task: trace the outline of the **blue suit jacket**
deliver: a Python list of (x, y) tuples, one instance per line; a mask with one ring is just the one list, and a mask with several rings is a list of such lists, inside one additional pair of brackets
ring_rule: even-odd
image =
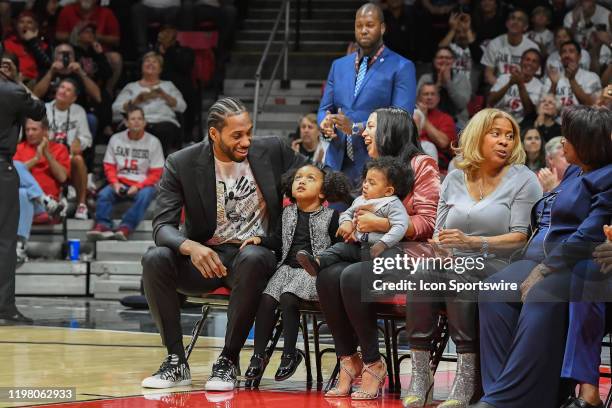
[(569, 166), (559, 186), (552, 191), (558, 194), (551, 208), (551, 224), (544, 241), (545, 257), (542, 263), (554, 269), (561, 269), (570, 270), (578, 261), (590, 258), (593, 246), (604, 241), (603, 225), (609, 222), (612, 214), (612, 163), (599, 169), (587, 173), (583, 176), (579, 176), (580, 168), (576, 166)]
[[(415, 105), (416, 89), (415, 69), (413, 63), (385, 47), (382, 53), (369, 68), (366, 74), (361, 88), (358, 94), (354, 96), (356, 77), (355, 64), (356, 52), (333, 61), (318, 113), (318, 124), (324, 119), (327, 110), (336, 114), (339, 108), (355, 123), (367, 121), (368, 116), (375, 110), (382, 107), (400, 107), (412, 114)], [(355, 162), (345, 158), (346, 135), (337, 129), (337, 137), (332, 140), (326, 154), (326, 164), (335, 170), (341, 170), (354, 182), (358, 182), (364, 165), (368, 159), (368, 155), (362, 136), (347, 136), (352, 137)]]

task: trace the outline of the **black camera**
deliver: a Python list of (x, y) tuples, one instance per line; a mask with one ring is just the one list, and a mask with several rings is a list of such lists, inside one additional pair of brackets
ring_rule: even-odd
[(64, 68), (67, 68), (70, 63), (70, 53), (66, 51), (62, 51), (60, 55), (61, 55), (61, 60)]
[(119, 195), (122, 196), (126, 196), (128, 191), (128, 187), (124, 185), (122, 185), (119, 191)]

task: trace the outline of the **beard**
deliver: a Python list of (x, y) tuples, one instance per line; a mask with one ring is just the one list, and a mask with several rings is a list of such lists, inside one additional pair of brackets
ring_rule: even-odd
[(229, 146), (227, 146), (220, 138), (219, 143), (219, 147), (222, 152), (229, 158), (234, 162), (238, 162), (239, 163), (243, 162), (246, 158), (238, 157), (236, 156)]

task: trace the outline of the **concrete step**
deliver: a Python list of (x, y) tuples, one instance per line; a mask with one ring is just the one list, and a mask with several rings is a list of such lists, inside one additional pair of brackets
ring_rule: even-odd
[(140, 261), (93, 261), (90, 265), (90, 272), (92, 275), (117, 276), (137, 276), (139, 279), (142, 274), (142, 267)]
[(149, 247), (155, 246), (153, 241), (140, 240), (142, 241), (100, 241), (96, 242), (96, 261), (133, 261), (140, 262), (142, 257)]
[[(306, 30), (300, 29), (300, 44), (304, 41), (324, 41), (332, 39), (337, 40), (342, 40), (347, 43), (354, 40), (354, 30), (351, 28), (346, 30), (336, 29), (328, 29), (314, 30), (310, 29)], [(243, 30), (238, 33), (236, 39), (240, 41), (245, 40), (268, 41), (271, 31), (271, 27), (268, 29), (253, 29)], [(284, 30), (276, 32), (275, 40), (281, 41), (284, 40)], [(296, 40), (296, 33), (294, 29), (290, 29), (290, 40), (293, 45)]]
[(27, 262), (16, 271), (16, 288), (15, 290), (17, 295), (74, 295), (85, 296), (87, 293), (87, 263), (76, 263), (68, 261), (40, 261), (38, 262)]
[[(280, 80), (274, 80), (271, 90), (269, 98), (274, 98), (279, 97), (278, 104), (290, 104), (282, 98), (293, 97), (299, 97), (299, 101), (307, 100), (311, 103), (318, 102), (321, 96), (321, 91), (323, 82), (320, 80), (304, 81), (306, 80), (291, 80), (289, 89), (282, 89), (280, 86)], [(254, 97), (255, 81), (252, 79), (231, 79), (224, 82), (224, 94), (228, 96), (245, 97)], [(269, 81), (266, 80), (261, 82), (260, 89), (260, 95), (262, 95)], [(294, 98), (292, 101), (298, 100)]]
[[(354, 18), (347, 18), (335, 19), (332, 21), (325, 19), (310, 19), (302, 18), (300, 22), (300, 32), (305, 31), (328, 30), (332, 29), (346, 31), (354, 31)], [(266, 30), (270, 34), (275, 22), (275, 18), (265, 19), (258, 19), (248, 18), (244, 20), (244, 30)], [(290, 29), (292, 33), (295, 33), (295, 20), (293, 19), (290, 23)], [(279, 30), (281, 31), (285, 28), (280, 26)], [(240, 32), (236, 35), (240, 36)]]
[(114, 278), (110, 279), (101, 279), (97, 277), (92, 277), (91, 284), (91, 291), (96, 299), (114, 299), (118, 300), (126, 296), (133, 295), (140, 295), (140, 278), (128, 280), (126, 279), (118, 279)]
[[(271, 122), (288, 123), (292, 125), (293, 129), (296, 128), (299, 121), (303, 115), (303, 113), (277, 112), (273, 112), (265, 111), (259, 114), (258, 119), (261, 122)], [(258, 127), (260, 123), (258, 122)]]
[[(32, 232), (29, 243), (47, 243), (52, 242), (61, 244), (63, 240), (62, 232), (63, 228), (62, 224), (56, 224), (52, 225), (33, 225)], [(80, 239), (83, 246), (87, 241), (87, 237), (86, 233), (94, 227), (94, 220), (85, 220), (67, 219), (67, 233), (68, 239)], [(152, 238), (152, 220), (143, 220), (129, 238), (133, 240), (148, 240)], [(155, 205), (153, 202), (148, 211), (149, 213), (155, 210)], [(114, 223), (117, 227), (121, 222), (117, 218)]]
[[(312, 9), (341, 8), (355, 7), (355, 12), (360, 5), (364, 3), (363, 1), (347, 0), (311, 0), (307, 2), (301, 2), (301, 9), (304, 14), (307, 9), (307, 4), (311, 5)], [(282, 0), (255, 0), (251, 2), (250, 8), (278, 8), (282, 5)]]
[[(327, 78), (332, 61), (345, 55), (345, 50), (335, 51), (330, 51), (324, 48), (318, 52), (289, 52), (289, 58), (288, 77), (292, 79), (305, 79), (320, 78), (323, 80)], [(239, 52), (232, 52), (231, 61), (228, 66), (226, 78), (233, 79), (254, 78), (256, 70), (261, 58), (262, 51), (243, 51)], [(271, 74), (278, 56), (278, 52), (270, 52), (269, 58), (262, 71), (262, 78), (268, 79)], [(282, 67), (279, 67), (278, 76), (282, 75)]]
[[(349, 42), (350, 38), (346, 40), (338, 39), (324, 41), (320, 40), (310, 41), (300, 41), (300, 52), (312, 52), (314, 53), (322, 51), (330, 52), (336, 52), (340, 53), (346, 50)], [(267, 44), (267, 39), (257, 40), (250, 39), (246, 40), (237, 40), (233, 48), (233, 52), (256, 52), (263, 53), (263, 52)], [(284, 41), (276, 40), (271, 43), (270, 52), (273, 53), (279, 53), (284, 45)], [(289, 42), (290, 51), (293, 50), (294, 45), (292, 40)]]

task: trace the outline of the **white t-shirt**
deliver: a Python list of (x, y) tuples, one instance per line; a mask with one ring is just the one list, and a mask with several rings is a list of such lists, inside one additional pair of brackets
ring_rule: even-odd
[(481, 63), (486, 66), (495, 68), (495, 72), (497, 76), (510, 73), (510, 68), (513, 66), (519, 67), (521, 57), (524, 52), (529, 49), (534, 49), (539, 50), (538, 45), (524, 35), (521, 42), (521, 43), (516, 46), (509, 44), (507, 35), (503, 34), (490, 41), (484, 50), (483, 55), (481, 59)]
[[(596, 5), (595, 11), (594, 15), (590, 19), (591, 25), (587, 29), (587, 25), (582, 17), (580, 19), (577, 24), (574, 37), (576, 41), (580, 43), (583, 48), (587, 48), (587, 45), (590, 39), (591, 33), (595, 31), (597, 25), (601, 24), (605, 25), (607, 31), (609, 28), (609, 17), (610, 11), (600, 5)], [(573, 21), (573, 11), (569, 11), (564, 18), (563, 25), (568, 28), (571, 28)]]
[(547, 54), (553, 53), (555, 49), (554, 42), (554, 35), (552, 31), (546, 29), (541, 32), (537, 32), (532, 30), (527, 33), (527, 37), (534, 42), (543, 46), (540, 50), (545, 52)]
[(454, 62), (452, 67), (453, 75), (459, 74), (463, 74), (470, 78), (473, 63), (472, 60), (471, 52), (469, 47), (463, 48), (454, 43), (450, 43), (449, 47), (453, 52), (455, 56)]
[[(546, 61), (546, 67), (553, 67), (558, 69), (560, 73), (564, 73), (564, 68), (561, 61), (559, 51), (555, 51), (550, 54)], [(590, 69), (591, 58), (589, 53), (585, 49), (581, 49), (580, 59), (579, 64), (580, 68), (586, 70)]]
[(80, 140), (82, 150), (84, 150), (92, 145), (93, 139), (87, 121), (86, 111), (79, 105), (74, 102), (67, 110), (62, 111), (57, 108), (55, 101), (46, 103), (47, 116), (49, 123), (49, 140), (71, 146), (76, 137)]
[(235, 162), (223, 162), (215, 159), (217, 214), (217, 225), (214, 235), (206, 244), (213, 245), (219, 245), (225, 243), (239, 243), (253, 236), (262, 236), (266, 233), (268, 221), (267, 206), (247, 160), (239, 163)]
[[(495, 106), (495, 107), (503, 110), (511, 114), (519, 123), (523, 120), (525, 115), (523, 103), (522, 103), (519, 92), (519, 87), (516, 85), (512, 85), (505, 94)], [(538, 79), (534, 77), (525, 85), (531, 101), (537, 107), (541, 95), (543, 91), (543, 83)], [(504, 74), (499, 77), (491, 89), (491, 92), (499, 91), (503, 87), (510, 81), (511, 76), (508, 74)]]
[(150, 169), (163, 168), (164, 164), (164, 158), (161, 144), (155, 136), (145, 132), (142, 138), (138, 140), (133, 140), (128, 137), (128, 129), (113, 135), (110, 139), (104, 158), (104, 163), (107, 164), (115, 165), (117, 169), (117, 176), (137, 183), (141, 183), (145, 180)]
[[(587, 94), (592, 95), (601, 91), (601, 82), (599, 76), (592, 72), (584, 70), (580, 68), (575, 75), (576, 81)], [(580, 103), (574, 94), (568, 79), (564, 76), (562, 76), (557, 84), (555, 96), (558, 102), (564, 107), (581, 104)], [(550, 90), (551, 84), (550, 78), (547, 77), (544, 83), (544, 87), (543, 92), (547, 93)]]

